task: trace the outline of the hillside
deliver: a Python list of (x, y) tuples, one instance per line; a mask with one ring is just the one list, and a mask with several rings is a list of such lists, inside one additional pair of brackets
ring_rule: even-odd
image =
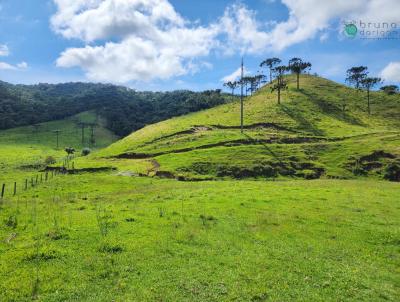
[[(280, 177), (319, 178), (351, 178), (361, 176), (383, 177), (387, 166), (400, 158), (400, 95), (387, 95), (382, 92), (371, 92), (372, 115), (367, 115), (366, 93), (336, 83), (325, 79), (305, 74), (301, 79), (301, 86), (299, 91), (295, 89), (294, 77), (288, 76), (289, 89), (283, 93), (282, 105), (277, 104), (275, 93), (271, 93), (269, 85), (245, 100), (245, 132), (241, 134), (239, 124), (240, 103), (238, 101), (148, 126), (119, 141), (100, 152), (94, 159), (97, 165), (104, 161), (126, 159), (132, 166), (136, 162), (142, 167), (148, 165), (141, 173), (183, 179), (212, 179), (218, 177), (230, 177), (237, 178), (258, 177), (275, 179)], [(347, 105), (343, 113), (343, 104)]]
[(208, 108), (231, 101), (231, 97), (218, 90), (214, 91), (194, 92), (185, 90), (169, 92), (142, 92), (133, 90), (126, 87), (107, 84), (81, 83), (24, 85), (14, 85), (0, 81), (0, 129), (5, 129), (63, 119), (85, 111), (95, 110), (105, 118), (107, 128), (118, 135), (123, 136), (150, 124), (173, 117)]
[[(63, 148), (71, 146), (75, 148), (78, 154), (85, 147), (91, 147), (93, 150), (106, 147), (117, 140), (117, 136), (105, 128), (105, 120), (93, 112), (83, 112), (83, 113), (61, 120), (5, 130), (0, 131), (0, 182), (5, 179), (11, 179), (13, 181), (21, 180), (28, 175), (34, 173), (45, 166), (45, 159), (50, 156), (54, 157), (57, 161), (67, 156)], [(87, 125), (84, 130), (84, 142), (82, 146), (82, 129), (80, 123), (94, 124), (94, 142), (91, 142), (91, 128)], [(57, 138), (54, 130), (59, 130), (58, 149), (57, 148)]]

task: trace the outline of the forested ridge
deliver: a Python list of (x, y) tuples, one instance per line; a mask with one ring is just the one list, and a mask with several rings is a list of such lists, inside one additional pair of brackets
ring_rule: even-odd
[(165, 92), (140, 92), (125, 87), (108, 84), (81, 83), (23, 85), (15, 85), (0, 81), (0, 129), (4, 129), (61, 119), (88, 110), (95, 110), (107, 120), (107, 127), (118, 135), (124, 136), (147, 125), (176, 116), (213, 107), (229, 101), (231, 97), (218, 90), (195, 92), (184, 90)]

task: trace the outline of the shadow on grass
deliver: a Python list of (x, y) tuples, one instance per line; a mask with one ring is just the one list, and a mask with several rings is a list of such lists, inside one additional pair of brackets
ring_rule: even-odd
[(305, 117), (304, 116), (300, 111), (295, 108), (292, 108), (285, 104), (281, 104), (280, 107), (282, 111), (294, 120), (299, 124), (299, 128), (308, 132), (310, 132), (315, 135), (323, 136), (324, 135), (324, 131), (320, 129), (313, 123)]
[[(283, 163), (280, 157), (274, 152), (272, 150), (266, 143), (259, 141), (257, 141), (257, 143), (262, 145), (280, 164), (284, 164)], [(245, 133), (243, 133), (244, 136), (253, 141), (256, 141), (256, 139), (255, 139), (249, 135)]]
[(365, 125), (361, 120), (347, 112), (343, 112), (342, 107), (341, 109), (338, 105), (331, 103), (333, 102), (327, 102), (321, 98), (320, 99), (317, 95), (304, 91), (306, 90), (302, 90), (301, 93), (308, 97), (311, 102), (318, 106), (322, 113), (328, 116), (341, 121), (344, 122), (354, 125), (361, 126), (365, 126)]

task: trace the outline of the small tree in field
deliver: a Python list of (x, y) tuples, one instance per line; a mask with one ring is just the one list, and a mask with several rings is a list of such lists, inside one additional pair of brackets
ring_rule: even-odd
[(279, 58), (275, 58), (275, 57), (273, 58), (269, 58), (264, 61), (260, 64), (260, 68), (261, 67), (267, 66), (269, 68), (270, 76), (270, 82), (271, 84), (273, 80), (272, 73), (273, 75), (273, 71), (272, 69), (277, 65), (281, 63), (281, 60)]
[(303, 62), (302, 59), (298, 58), (292, 58), (289, 62), (289, 68), (292, 73), (296, 74), (297, 82), (297, 89), (299, 89), (299, 84), (300, 74), (301, 74), (306, 70), (312, 69), (311, 68), (312, 64), (308, 62)]
[(368, 110), (368, 114), (371, 114), (370, 105), (370, 90), (374, 87), (381, 82), (381, 78), (368, 78), (368, 77), (361, 80), (360, 84), (367, 92), (367, 98)]
[(67, 154), (68, 159), (71, 155), (72, 156), (75, 152), (75, 149), (71, 147), (67, 147), (66, 149), (65, 147), (65, 151)]
[(347, 70), (347, 74), (346, 81), (347, 82), (351, 85), (355, 85), (353, 86), (357, 89), (360, 89), (361, 83), (362, 80), (366, 78), (367, 78), (368, 73), (367, 69), (369, 69), (365, 66), (359, 66), (357, 67), (353, 67)]
[(231, 89), (232, 98), (234, 96), (234, 92), (238, 85), (238, 82), (234, 81), (231, 81), (224, 83), (224, 86), (230, 89)]
[(388, 86), (384, 86), (379, 89), (387, 94), (390, 95), (391, 95), (395, 94), (399, 92), (399, 87), (396, 85), (386, 85)]
[(278, 98), (277, 97), (278, 104), (280, 104), (281, 98), (281, 91), (287, 89), (287, 84), (284, 78), (284, 76), (287, 72), (288, 71), (288, 67), (286, 66), (278, 66), (274, 68), (273, 69), (272, 71), (275, 76), (277, 81), (276, 82), (271, 89), (272, 92), (277, 90)]

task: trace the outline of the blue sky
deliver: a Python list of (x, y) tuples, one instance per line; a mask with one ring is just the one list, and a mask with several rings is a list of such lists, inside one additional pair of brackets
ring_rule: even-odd
[[(222, 79), (230, 75), (239, 67), (241, 56), (245, 58), (246, 69), (253, 73), (257, 72), (259, 63), (266, 58), (276, 55), (285, 62), (292, 57), (300, 57), (313, 63), (312, 72), (340, 82), (344, 81), (346, 69), (358, 65), (368, 65), (371, 75), (384, 77), (387, 83), (398, 83), (400, 79), (400, 37), (395, 36), (400, 28), (397, 14), (400, 10), (400, 0), (354, 0), (351, 4), (347, 1), (339, 0), (329, 2), (314, 0), (251, 0), (246, 1), (212, 0), (193, 1), (179, 0), (0, 0), (0, 79), (7, 82), (29, 84), (42, 82), (53, 83), (76, 81), (111, 82), (142, 90), (161, 90), (184, 89), (199, 90), (221, 88)], [(361, 31), (368, 22), (373, 26), (383, 28), (383, 23), (389, 23), (393, 32), (392, 39), (381, 33), (372, 34), (362, 39)], [(358, 26), (359, 32), (355, 38), (350, 38), (343, 34), (343, 23), (352, 21)]]

